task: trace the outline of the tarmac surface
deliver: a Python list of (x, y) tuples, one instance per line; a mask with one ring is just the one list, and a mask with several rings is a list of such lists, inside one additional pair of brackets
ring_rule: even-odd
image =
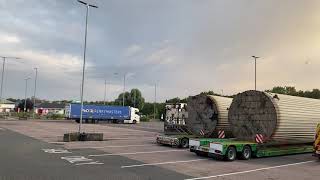
[(26, 177), (32, 177), (30, 179), (118, 179), (172, 179), (183, 180), (188, 179), (192, 180), (201, 179), (216, 179), (233, 180), (237, 179), (260, 180), (265, 180), (319, 179), (320, 175), (320, 161), (314, 157), (310, 153), (295, 155), (265, 158), (258, 158), (247, 161), (237, 160), (233, 162), (220, 161), (208, 158), (197, 156), (185, 149), (177, 149), (165, 146), (160, 146), (155, 143), (155, 138), (163, 129), (163, 124), (158, 122), (146, 123), (142, 123), (137, 125), (111, 124), (104, 123), (100, 124), (84, 124), (83, 129), (87, 132), (100, 132), (104, 133), (104, 141), (100, 142), (61, 142), (63, 133), (70, 132), (74, 132), (78, 130), (78, 124), (68, 121), (31, 121), (0, 121), (0, 151), (5, 153), (0, 154), (1, 162), (5, 162), (0, 167), (0, 173), (3, 179), (28, 179)]

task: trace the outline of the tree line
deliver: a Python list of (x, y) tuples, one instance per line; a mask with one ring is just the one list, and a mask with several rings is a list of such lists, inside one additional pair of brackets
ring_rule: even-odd
[(292, 86), (283, 86), (285, 87), (279, 86), (277, 86), (271, 89), (272, 90), (267, 90), (267, 92), (282, 94), (294, 96), (305, 97), (307, 98), (320, 99), (320, 90), (318, 89), (314, 89), (310, 91), (311, 90), (302, 91), (304, 90), (296, 90), (296, 88)]
[[(152, 103), (154, 102), (145, 102), (145, 99), (139, 89), (134, 88), (129, 91), (119, 94), (117, 98), (113, 101), (103, 102), (105, 101), (85, 101), (84, 104), (108, 105), (112, 105), (121, 106), (123, 103), (123, 96), (124, 98), (124, 105), (127, 106), (135, 107), (139, 109), (141, 113), (149, 118), (153, 118), (154, 112), (154, 105), (156, 112), (155, 114), (157, 119), (161, 118), (161, 115), (165, 113), (165, 105), (168, 103), (172, 104), (183, 103), (187, 103), (187, 98), (181, 98), (177, 97), (169, 99), (164, 102)], [(265, 91), (268, 92), (282, 94), (309, 98), (320, 99), (320, 89), (314, 89), (310, 91), (308, 90), (304, 91), (300, 90), (296, 90), (296, 88), (292, 86), (277, 86)], [(17, 99), (9, 98), (8, 100), (12, 101), (17, 103), (17, 107), (23, 110), (24, 106), (24, 99)], [(211, 95), (227, 97), (234, 97), (234, 95), (229, 96), (220, 94), (213, 91), (205, 91), (200, 93), (204, 95)], [(31, 110), (33, 107), (33, 102), (31, 99), (27, 99), (27, 109)], [(59, 103), (71, 103), (74, 101), (65, 100), (60, 101), (52, 101)], [(37, 98), (36, 102), (49, 102), (44, 100), (38, 100)]]

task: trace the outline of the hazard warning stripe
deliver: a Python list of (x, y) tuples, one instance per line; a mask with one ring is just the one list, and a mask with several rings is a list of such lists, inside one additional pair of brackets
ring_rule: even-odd
[(263, 135), (261, 134), (256, 134), (255, 141), (258, 143), (263, 143)]
[(223, 131), (219, 131), (218, 134), (218, 138), (222, 139), (225, 138), (225, 132)]

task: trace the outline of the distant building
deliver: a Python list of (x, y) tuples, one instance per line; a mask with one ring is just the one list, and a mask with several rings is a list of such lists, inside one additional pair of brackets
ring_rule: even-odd
[(15, 107), (15, 103), (5, 99), (1, 100), (0, 101), (0, 112), (9, 112), (14, 111)]
[(46, 115), (50, 113), (51, 114), (61, 114), (61, 115), (65, 114), (65, 104), (63, 103), (52, 103), (44, 102), (46, 103), (41, 103), (36, 105), (35, 110), (36, 113), (40, 115)]

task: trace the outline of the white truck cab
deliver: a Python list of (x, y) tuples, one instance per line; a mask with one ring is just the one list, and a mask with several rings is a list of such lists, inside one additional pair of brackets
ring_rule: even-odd
[(139, 109), (137, 108), (130, 107), (130, 114), (131, 112), (130, 117), (130, 119), (126, 120), (124, 120), (124, 123), (128, 123), (133, 124), (140, 123), (140, 120)]

